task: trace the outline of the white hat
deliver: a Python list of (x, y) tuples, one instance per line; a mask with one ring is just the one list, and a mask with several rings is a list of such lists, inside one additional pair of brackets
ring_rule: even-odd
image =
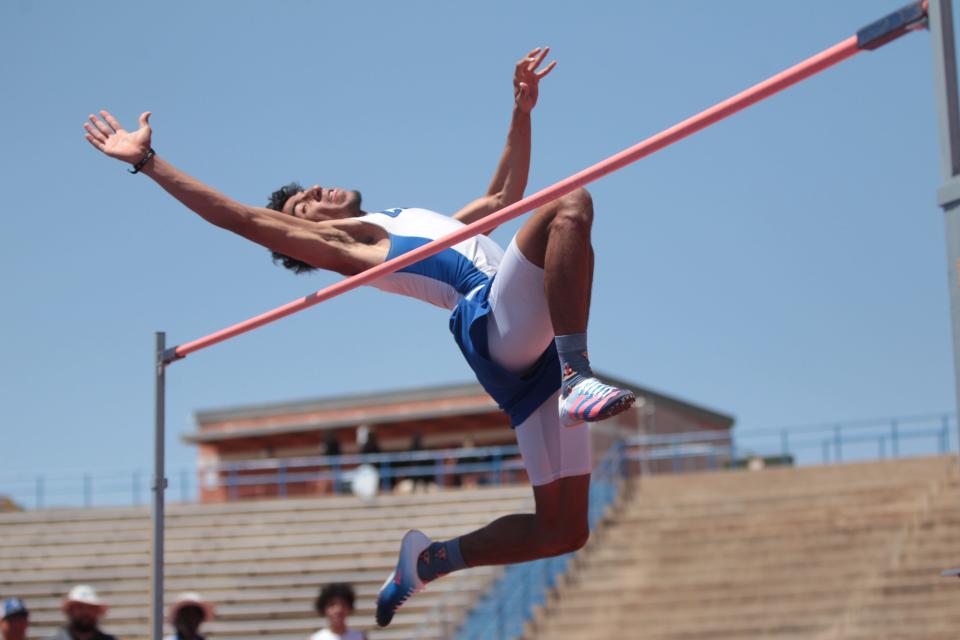
[(101, 609), (101, 613), (105, 613), (108, 607), (98, 596), (94, 588), (89, 585), (77, 585), (72, 588), (64, 599), (63, 606), (65, 608), (72, 603), (80, 603), (95, 606)]
[(204, 614), (203, 622), (211, 620), (214, 616), (214, 608), (211, 603), (203, 599), (199, 593), (195, 592), (185, 592), (178, 595), (175, 601), (170, 607), (169, 616), (171, 623), (175, 618), (180, 609), (189, 606), (194, 606), (200, 608)]

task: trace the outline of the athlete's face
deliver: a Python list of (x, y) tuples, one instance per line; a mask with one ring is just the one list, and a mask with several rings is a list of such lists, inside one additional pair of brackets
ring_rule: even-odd
[(360, 212), (361, 196), (359, 192), (336, 188), (323, 188), (317, 184), (307, 189), (290, 197), (284, 205), (283, 211), (296, 217), (312, 221), (320, 221), (358, 216)]

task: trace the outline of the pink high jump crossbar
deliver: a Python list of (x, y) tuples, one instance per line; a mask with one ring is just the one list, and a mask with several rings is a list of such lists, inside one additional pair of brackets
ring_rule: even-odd
[(155, 366), (155, 471), (153, 481), (151, 579), (151, 635), (153, 640), (163, 640), (163, 567), (164, 493), (166, 482), (164, 470), (165, 370), (167, 365), (190, 354), (275, 321), (337, 296), (422, 260), (475, 235), (483, 233), (658, 151), (865, 50), (875, 49), (909, 32), (927, 26), (928, 0), (908, 5), (865, 27), (852, 36), (830, 48), (629, 148), (459, 230), (326, 288), (262, 314), (198, 339), (167, 349), (165, 333), (156, 333)]
[(855, 35), (816, 55), (629, 148), (456, 231), (402, 255), (282, 306), (203, 337), (172, 348), (164, 355), (167, 363), (252, 330), (335, 297), (413, 264), (476, 235), (490, 230), (656, 152), (789, 87), (866, 49), (874, 49), (914, 29), (924, 26), (926, 15), (926, 1), (912, 4), (864, 28)]

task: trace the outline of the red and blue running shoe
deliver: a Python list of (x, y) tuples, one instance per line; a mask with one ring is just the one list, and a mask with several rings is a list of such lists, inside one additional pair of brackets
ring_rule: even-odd
[(419, 530), (410, 530), (404, 536), (401, 542), (399, 558), (395, 569), (390, 575), (379, 591), (376, 604), (376, 622), (381, 627), (385, 627), (390, 624), (396, 612), (404, 602), (422, 589), (424, 585), (417, 572), (417, 563), (419, 555), (431, 544), (431, 539)]
[(601, 421), (623, 412), (632, 406), (636, 398), (632, 391), (611, 386), (603, 383), (593, 377), (586, 377), (573, 384), (564, 387), (559, 400), (559, 412), (562, 426), (571, 427), (587, 422)]

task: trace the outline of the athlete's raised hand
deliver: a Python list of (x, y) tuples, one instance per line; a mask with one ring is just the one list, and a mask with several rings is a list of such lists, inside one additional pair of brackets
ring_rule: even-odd
[(557, 64), (555, 60), (550, 63), (542, 71), (536, 71), (549, 52), (549, 47), (538, 47), (529, 53), (517, 63), (513, 80), (516, 105), (521, 111), (530, 112), (536, 104), (538, 97), (538, 84), (541, 79), (551, 72)]
[(85, 122), (83, 126), (86, 131), (85, 138), (97, 149), (109, 156), (131, 164), (136, 164), (142, 160), (151, 147), (151, 140), (152, 130), (148, 122), (151, 112), (142, 113), (139, 121), (140, 127), (137, 131), (130, 132), (126, 131), (114, 116), (105, 110), (100, 110), (101, 119), (91, 114), (89, 118), (90, 122)]

